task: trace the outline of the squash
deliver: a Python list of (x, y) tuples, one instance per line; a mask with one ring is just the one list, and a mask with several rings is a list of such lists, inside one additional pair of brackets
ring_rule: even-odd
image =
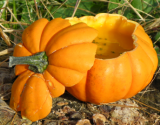
[(21, 111), (21, 117), (29, 119), (32, 121), (36, 121), (45, 117), (50, 113), (52, 105), (52, 98), (58, 97), (64, 93), (65, 87), (69, 87), (74, 85), (81, 81), (81, 80), (89, 69), (93, 66), (97, 45), (91, 42), (97, 37), (97, 30), (88, 26), (84, 23), (79, 23), (72, 26), (69, 21), (61, 18), (56, 18), (49, 22), (47, 19), (42, 18), (36, 21), (24, 30), (22, 37), (23, 43), (16, 44), (13, 55), (9, 58), (9, 65), (11, 68), (15, 64), (15, 73), (18, 77), (13, 84), (11, 92), (10, 107), (16, 111)]
[(78, 99), (82, 101), (89, 102), (97, 104), (113, 102), (123, 99), (129, 98), (135, 95), (147, 86), (150, 82), (157, 68), (158, 62), (156, 51), (154, 50), (152, 42), (148, 35), (145, 32), (142, 26), (136, 22), (129, 20), (122, 16), (117, 14), (110, 14), (102, 13), (95, 16), (96, 17), (90, 16), (86, 16), (79, 18), (74, 17), (72, 18), (68, 18), (65, 20), (69, 20), (72, 25), (82, 22), (86, 23), (88, 26), (92, 27), (98, 31), (98, 35), (93, 42), (97, 44), (97, 48), (94, 65), (92, 67), (86, 74), (81, 81), (77, 84), (71, 87), (66, 88), (68, 92)]

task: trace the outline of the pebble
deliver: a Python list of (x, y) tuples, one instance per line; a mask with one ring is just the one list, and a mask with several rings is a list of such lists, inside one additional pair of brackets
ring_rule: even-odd
[(94, 114), (93, 117), (93, 121), (95, 124), (96, 125), (105, 125), (106, 119), (104, 115), (97, 113), (99, 114)]
[(61, 116), (60, 115), (59, 120), (68, 120), (69, 118), (65, 116)]
[(79, 120), (76, 124), (77, 125), (91, 125), (90, 121), (87, 119), (81, 119), (83, 120)]
[(75, 111), (75, 109), (73, 108), (68, 107), (70, 106), (64, 106), (62, 110), (64, 113), (68, 113), (72, 111)]
[(78, 120), (82, 118), (81, 114), (78, 112), (70, 112), (70, 118), (73, 119)]
[(68, 102), (60, 101), (62, 102), (58, 102), (57, 105), (60, 106), (68, 105)]
[(99, 108), (101, 114), (102, 114), (107, 118), (109, 118), (110, 117), (111, 107), (107, 105), (101, 105)]

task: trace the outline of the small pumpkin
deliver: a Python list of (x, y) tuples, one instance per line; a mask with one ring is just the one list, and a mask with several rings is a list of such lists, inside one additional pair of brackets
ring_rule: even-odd
[(98, 30), (98, 35), (93, 42), (97, 44), (97, 48), (95, 61), (93, 67), (88, 71), (83, 79), (77, 84), (71, 87), (66, 87), (67, 91), (80, 100), (97, 104), (104, 103), (114, 102), (122, 99), (129, 98), (135, 95), (147, 86), (150, 82), (157, 68), (158, 62), (157, 55), (153, 47), (152, 41), (149, 37), (145, 32), (142, 26), (136, 22), (127, 19), (121, 15), (101, 13), (95, 16), (96, 17), (90, 16), (86, 16), (79, 18), (73, 17), (75, 18), (67, 18), (72, 25), (82, 22), (86, 23), (89, 26), (94, 28)]
[(91, 42), (96, 38), (97, 34), (96, 30), (88, 26), (84, 23), (79, 23), (72, 26), (69, 21), (61, 18), (56, 18), (49, 22), (47, 19), (42, 18), (36, 21), (24, 30), (22, 37), (23, 43), (16, 44), (13, 55), (10, 59), (9, 65), (11, 66), (15, 65), (15, 74), (19, 75), (13, 84), (11, 92), (10, 107), (17, 111), (21, 111), (21, 115), (23, 118), (27, 118), (32, 121), (36, 121), (45, 117), (49, 114), (52, 106), (52, 97), (54, 98), (59, 96), (63, 94), (66, 86), (69, 87), (74, 85), (78, 83), (84, 76), (89, 69), (93, 66), (97, 45)]

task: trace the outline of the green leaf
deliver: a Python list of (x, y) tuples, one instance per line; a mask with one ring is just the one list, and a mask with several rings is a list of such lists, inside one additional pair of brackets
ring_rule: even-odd
[[(61, 7), (61, 8), (57, 9), (58, 7), (55, 7), (51, 10), (51, 13), (55, 12), (53, 16), (54, 16), (54, 18), (62, 17), (62, 18), (71, 17), (72, 13), (73, 13), (73, 9), (72, 8), (65, 8), (65, 7)], [(56, 12), (55, 11), (56, 11)]]
[(108, 3), (106, 2), (93, 2), (95, 3), (91, 5), (94, 5), (91, 7), (91, 11), (94, 13), (106, 13), (107, 8), (106, 10), (107, 7), (108, 9)]
[(155, 37), (154, 38), (156, 42), (157, 40), (160, 41), (160, 31), (156, 33)]
[(134, 19), (138, 18), (138, 17), (132, 9), (129, 8), (128, 7), (124, 13), (124, 16), (128, 18), (126, 19), (132, 19), (130, 20)]
[(133, 0), (131, 3), (133, 7), (137, 8), (138, 9), (142, 10), (142, 1), (140, 0)]
[[(114, 4), (117, 3), (119, 3), (119, 0), (110, 0), (109, 4), (108, 5), (108, 10), (111, 10), (116, 8), (117, 6), (118, 8), (118, 4)], [(115, 2), (115, 3), (111, 3), (111, 2)]]
[(160, 50), (158, 46), (155, 46), (154, 48), (157, 53), (158, 59), (158, 66), (160, 66)]
[[(74, 11), (74, 10), (77, 0), (69, 0), (64, 4), (66, 5), (61, 7), (61, 8), (58, 9), (57, 10), (58, 6), (54, 7), (51, 11), (51, 13), (55, 12), (53, 16), (56, 18), (59, 17), (65, 18), (67, 17), (71, 17)], [(91, 9), (94, 4), (92, 1), (81, 0), (81, 3), (80, 3), (78, 8), (75, 14), (75, 16), (80, 17), (86, 15), (90, 15), (92, 14), (86, 11), (91, 11)]]
[[(131, 3), (132, 6), (138, 10), (136, 11), (140, 13), (142, 17), (144, 17), (144, 15), (147, 15), (139, 11), (140, 10), (146, 13), (150, 13), (153, 9), (153, 8), (157, 6), (158, 5), (156, 5), (154, 0), (133, 0)], [(127, 18), (132, 19), (139, 19), (139, 18), (135, 12), (134, 13), (133, 9), (129, 8), (127, 8), (124, 14)]]
[(21, 21), (29, 24), (33, 23), (34, 21), (38, 19), (38, 18), (35, 11), (32, 7), (34, 7), (30, 4), (28, 4), (28, 9), (25, 5), (22, 9), (21, 16)]
[(144, 12), (148, 13), (152, 11), (154, 6), (154, 1), (152, 0), (144, 0), (142, 7)]

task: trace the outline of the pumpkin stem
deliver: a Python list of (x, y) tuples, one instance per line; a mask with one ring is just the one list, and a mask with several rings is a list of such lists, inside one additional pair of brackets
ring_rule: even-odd
[(48, 64), (48, 58), (45, 52), (41, 52), (37, 53), (35, 55), (22, 57), (18, 57), (10, 56), (9, 59), (9, 67), (11, 67), (15, 65), (24, 64), (29, 65), (29, 69), (37, 73), (43, 73), (43, 71), (47, 68)]

